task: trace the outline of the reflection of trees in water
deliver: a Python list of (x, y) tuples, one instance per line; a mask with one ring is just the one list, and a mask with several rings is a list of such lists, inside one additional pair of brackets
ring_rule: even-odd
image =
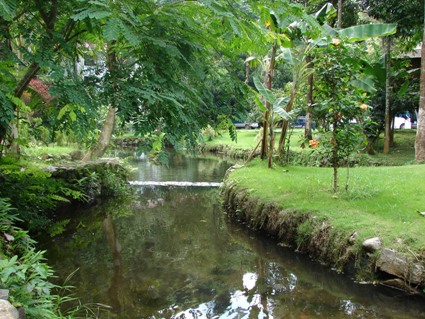
[(202, 158), (190, 157), (183, 153), (169, 153), (169, 165), (158, 165), (149, 161), (148, 157), (144, 157), (134, 161), (133, 165), (137, 170), (131, 175), (133, 175), (132, 179), (142, 181), (183, 181), (202, 182), (221, 181), (226, 170), (231, 166), (230, 162), (221, 159), (219, 160), (212, 158)]
[[(217, 190), (196, 190), (177, 188), (146, 188), (132, 200), (112, 202), (82, 213), (83, 218), (75, 221), (75, 228), (72, 233), (64, 234), (64, 240), (56, 239), (51, 244), (56, 247), (56, 259), (60, 261), (64, 277), (77, 268), (81, 268), (77, 275), (78, 282), (73, 282), (85, 302), (99, 302), (112, 305), (118, 319), (156, 317), (188, 316), (190, 311), (214, 315), (230, 314), (237, 315), (248, 314), (252, 319), (264, 314), (270, 318), (293, 318), (329, 316), (344, 318), (350, 310), (356, 317), (377, 318), (378, 308), (397, 308), (388, 304), (389, 297), (371, 293), (371, 289), (356, 285), (316, 263), (311, 263), (306, 257), (278, 247), (274, 242), (259, 239), (250, 231), (225, 221), (217, 197)], [(243, 277), (250, 273), (256, 275), (255, 286), (244, 286)], [(146, 202), (163, 198), (163, 204), (150, 208)], [(366, 297), (372, 300), (365, 302)], [(400, 301), (400, 309), (404, 309)]]
[(108, 290), (108, 293), (110, 304), (115, 312), (119, 312), (122, 308), (121, 305), (126, 303), (120, 300), (120, 296), (125, 292), (125, 287), (123, 287), (123, 277), (121, 251), (122, 248), (119, 242), (115, 231), (114, 226), (111, 215), (107, 215), (103, 221), (103, 228), (107, 242), (111, 250), (113, 259), (113, 273), (110, 286)]

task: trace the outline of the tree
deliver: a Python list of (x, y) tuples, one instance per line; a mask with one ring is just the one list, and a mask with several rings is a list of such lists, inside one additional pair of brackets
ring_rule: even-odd
[[(365, 10), (372, 17), (388, 23), (397, 23), (397, 33), (395, 37), (403, 43), (407, 51), (408, 51), (420, 41), (422, 33), (423, 16), (424, 12), (421, 10), (417, 10), (418, 7), (422, 7), (422, 1), (418, 0), (410, 1), (386, 0), (364, 0), (362, 3)], [(384, 142), (384, 153), (388, 153), (390, 149), (390, 125), (391, 121), (390, 92), (390, 85), (389, 80), (390, 76), (390, 54), (391, 50), (390, 39), (387, 39), (384, 47), (386, 48), (386, 58), (387, 62), (386, 66), (387, 70), (386, 93), (385, 135)]]
[[(11, 127), (17, 126), (20, 114), (20, 109), (25, 106), (21, 100), (22, 95), (27, 89), (30, 82), (40, 71), (45, 72), (50, 71), (55, 84), (65, 84), (65, 78), (70, 79), (69, 73), (65, 72), (66, 66), (64, 62), (68, 59), (72, 61), (75, 56), (79, 36), (85, 32), (85, 27), (71, 19), (72, 14), (80, 7), (81, 1), (69, 1), (65, 2), (56, 0), (44, 1), (36, 0), (28, 1), (12, 0), (3, 3), (3, 9), (0, 13), (2, 26), (6, 31), (5, 37), (11, 45), (7, 48), (7, 60), (0, 66), (2, 75), (7, 75), (8, 81), (1, 87), (0, 98), (2, 107), (0, 111), (1, 120), (0, 135), (0, 142), (4, 145), (6, 137)], [(68, 86), (68, 94), (61, 93), (61, 101), (67, 104), (66, 97), (81, 95), (82, 87), (77, 85), (72, 89)], [(16, 136), (11, 136), (11, 146), (16, 145)], [(71, 95), (70, 90), (75, 91)], [(14, 70), (17, 65), (18, 69)]]
[[(38, 73), (49, 74), (50, 93), (57, 97), (56, 112), (52, 112), (52, 121), (59, 125), (58, 121), (73, 127), (80, 127), (87, 118), (92, 132), (97, 115), (92, 111), (106, 105), (113, 107), (124, 123), (132, 121), (139, 135), (151, 134), (156, 141), (156, 146), (166, 143), (179, 144), (183, 138), (191, 145), (195, 144), (198, 131), (211, 120), (213, 95), (206, 79), (219, 68), (209, 68), (219, 61), (223, 65), (234, 63), (236, 55), (230, 44), (240, 47), (243, 41), (251, 41), (247, 35), (248, 27), (252, 36), (257, 34), (250, 21), (249, 9), (241, 5), (228, 6), (226, 2), (158, 1), (151, 0), (139, 1), (72, 1), (64, 3), (53, 0), (43, 2), (36, 0), (26, 3), (16, 0), (13, 9), (22, 6), (23, 12), (27, 13), (37, 27), (31, 31), (22, 15), (15, 20), (3, 13), (8, 30), (19, 30), (10, 37), (28, 39), (35, 34), (42, 40), (33, 42), (31, 50), (26, 50), (22, 65), (28, 65), (28, 70), (20, 80), (10, 77), (10, 84), (3, 96), (2, 129), (1, 140), (5, 136), (22, 93), (28, 86), (28, 82)], [(101, 47), (107, 42), (113, 41), (114, 68), (105, 73), (105, 67), (99, 69), (101, 76), (87, 76), (81, 80), (68, 66), (80, 57), (79, 44), (88, 42)], [(239, 95), (245, 91), (240, 84), (231, 88)], [(230, 67), (225, 67), (230, 83), (234, 77)], [(11, 74), (12, 64), (4, 68), (2, 74)], [(105, 147), (101, 147), (95, 156), (100, 156)], [(22, 44), (17, 50), (23, 52), (26, 48)], [(109, 112), (111, 118), (116, 112)]]
[[(419, 106), (417, 132), (415, 146), (415, 157), (417, 162), (421, 162), (425, 160), (425, 12), (424, 15), (424, 20), (423, 39), (421, 49), (421, 64), (420, 87), (420, 99)], [(425, 2), (424, 4), (424, 13), (425, 11)]]
[[(338, 39), (334, 39), (333, 43), (322, 48), (317, 48), (315, 56), (315, 68), (317, 76), (314, 93), (317, 104), (315, 111), (316, 118), (320, 118), (322, 122), (330, 124), (331, 129), (330, 132), (324, 131), (320, 134), (318, 140), (310, 140), (310, 147), (317, 148), (319, 141), (329, 156), (333, 170), (333, 190), (336, 194), (339, 185), (338, 178), (338, 169), (342, 161), (346, 161), (348, 167), (348, 156), (359, 146), (361, 139), (357, 125), (351, 123), (351, 120), (356, 118), (369, 107), (364, 103), (366, 98), (361, 89), (355, 86), (355, 81), (359, 76), (361, 72), (361, 55), (365, 53), (355, 45), (346, 44)], [(358, 59), (351, 59), (354, 55)]]

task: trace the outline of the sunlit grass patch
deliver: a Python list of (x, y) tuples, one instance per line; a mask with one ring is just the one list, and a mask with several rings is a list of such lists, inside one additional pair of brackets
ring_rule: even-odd
[(277, 167), (268, 170), (266, 162), (255, 160), (247, 166), (232, 173), (231, 178), (237, 180), (240, 187), (250, 190), (250, 195), (257, 196), (265, 201), (276, 202), (280, 207), (305, 213), (309, 212), (329, 220), (332, 226), (348, 232), (357, 232), (361, 240), (379, 235), (387, 247), (402, 246), (407, 243), (413, 250), (425, 249), (425, 239), (423, 235), (425, 227), (425, 217), (421, 216), (417, 211), (425, 211), (425, 203), (422, 198), (425, 191), (425, 183), (421, 177), (425, 175), (425, 165), (417, 165), (394, 167), (362, 167), (350, 169), (350, 184), (347, 192), (344, 188), (345, 181), (344, 170), (340, 169), (340, 191), (335, 194), (331, 191), (332, 187), (332, 169), (293, 166)]

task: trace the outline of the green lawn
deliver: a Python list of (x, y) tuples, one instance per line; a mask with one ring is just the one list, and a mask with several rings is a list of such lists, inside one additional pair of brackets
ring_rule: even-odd
[[(390, 154), (382, 154), (383, 144), (383, 136), (381, 136), (376, 145), (376, 154), (372, 155), (363, 154), (372, 161), (388, 166), (399, 165), (413, 164), (415, 157), (415, 150), (414, 148), (416, 132), (415, 130), (395, 130), (394, 143), (391, 148)], [(228, 133), (225, 132), (210, 141), (206, 142), (207, 145), (228, 145), (235, 148), (242, 149), (253, 149), (257, 144), (260, 138), (259, 130), (248, 130), (242, 129), (237, 131), (237, 141), (232, 141)], [(291, 131), (290, 140), (290, 150), (298, 152), (302, 152), (303, 150), (300, 146), (303, 139), (304, 129), (295, 129)], [(280, 131), (276, 130), (276, 140), (275, 144), (277, 148)]]
[(419, 254), (425, 253), (425, 218), (418, 213), (425, 211), (425, 202), (423, 198), (425, 191), (425, 165), (413, 165), (386, 167), (360, 167), (350, 169), (350, 181), (349, 190), (345, 191), (344, 187), (346, 180), (346, 169), (339, 169), (341, 191), (337, 194), (332, 193), (332, 169), (294, 166), (286, 167), (277, 166), (273, 169), (267, 169), (267, 163), (256, 159), (245, 167), (237, 170), (231, 174), (231, 179), (237, 180), (240, 187), (248, 189), (251, 195), (260, 197), (266, 201), (276, 202), (283, 208), (303, 212), (311, 212), (321, 218), (327, 218), (333, 227), (337, 227), (348, 232), (356, 231), (361, 239), (378, 236), (383, 240), (385, 247), (391, 247), (400, 251), (412, 250)]
[[(236, 148), (245, 149), (251, 149), (255, 147), (261, 137), (258, 129), (249, 130), (245, 129), (236, 130), (237, 134), (237, 141), (232, 141), (228, 133), (224, 132), (220, 135), (216, 137), (212, 140), (205, 143), (208, 145), (217, 145), (222, 144), (229, 145)], [(294, 148), (299, 149), (301, 144), (300, 140), (302, 139), (304, 130), (302, 129), (294, 129), (291, 133), (290, 145)], [(276, 130), (276, 140), (275, 144), (277, 146), (280, 135), (280, 130)]]

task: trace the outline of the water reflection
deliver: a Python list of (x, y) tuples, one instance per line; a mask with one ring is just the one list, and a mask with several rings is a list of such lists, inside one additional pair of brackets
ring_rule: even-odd
[[(137, 189), (133, 198), (122, 201), (111, 200), (101, 205), (73, 212), (69, 231), (47, 243), (49, 261), (57, 271), (60, 278), (64, 278), (75, 269), (80, 269), (71, 281), (83, 303), (102, 303), (112, 306), (111, 312), (102, 314), (99, 318), (117, 318), (124, 319), (147, 318), (151, 319), (168, 318), (404, 318), (425, 318), (425, 306), (418, 301), (395, 297), (392, 291), (354, 284), (351, 280), (282, 247), (227, 220), (221, 209), (218, 190), (206, 188), (154, 187), (142, 187)], [(219, 170), (222, 177), (229, 163), (178, 158), (177, 166), (154, 168), (155, 173), (139, 172), (150, 168), (151, 163), (137, 160), (135, 175), (169, 181), (174, 169), (178, 172), (182, 166), (193, 165), (200, 171), (181, 172), (174, 175), (182, 180), (201, 181), (220, 181), (215, 176)]]

